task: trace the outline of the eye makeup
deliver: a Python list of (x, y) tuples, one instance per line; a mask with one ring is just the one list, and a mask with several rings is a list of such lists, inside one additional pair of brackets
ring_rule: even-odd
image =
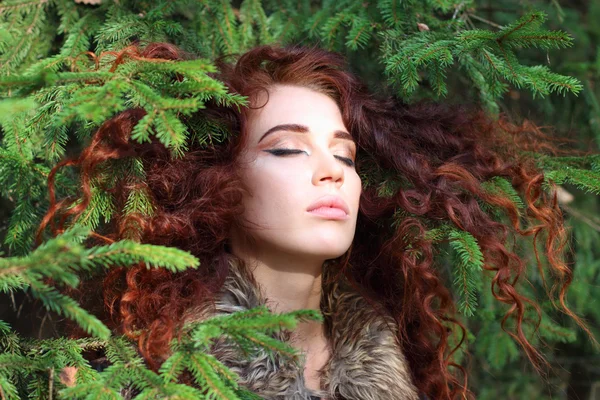
[[(285, 156), (299, 154), (304, 153), (308, 154), (306, 151), (294, 149), (289, 149), (278, 148), (274, 149), (264, 150), (264, 151), (277, 156)], [(355, 162), (351, 158), (339, 156), (340, 155), (334, 155), (335, 158), (341, 161), (348, 166), (353, 167), (355, 166)]]

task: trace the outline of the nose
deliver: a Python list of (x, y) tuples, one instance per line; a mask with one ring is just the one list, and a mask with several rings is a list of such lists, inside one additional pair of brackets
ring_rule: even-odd
[(330, 183), (334, 183), (339, 188), (344, 182), (344, 170), (340, 160), (336, 159), (330, 151), (326, 150), (315, 150), (313, 154), (314, 155), (315, 165), (312, 181), (313, 185), (320, 185)]

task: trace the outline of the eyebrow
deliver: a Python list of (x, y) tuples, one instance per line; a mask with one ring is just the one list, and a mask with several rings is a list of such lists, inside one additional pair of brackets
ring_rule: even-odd
[[(259, 140), (258, 143), (260, 143), (264, 138), (273, 133), (279, 131), (290, 131), (294, 132), (303, 133), (309, 132), (309, 128), (306, 126), (298, 124), (281, 124), (273, 127), (266, 131)], [(354, 138), (347, 132), (339, 130), (335, 130), (334, 133), (334, 138), (349, 140), (355, 142)]]

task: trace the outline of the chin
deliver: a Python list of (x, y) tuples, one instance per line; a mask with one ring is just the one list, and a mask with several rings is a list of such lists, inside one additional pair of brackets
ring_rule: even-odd
[(339, 242), (334, 245), (328, 246), (323, 246), (327, 243), (321, 243), (313, 248), (310, 252), (311, 253), (323, 259), (323, 260), (334, 259), (339, 257), (343, 255), (350, 247), (350, 243), (341, 247)]

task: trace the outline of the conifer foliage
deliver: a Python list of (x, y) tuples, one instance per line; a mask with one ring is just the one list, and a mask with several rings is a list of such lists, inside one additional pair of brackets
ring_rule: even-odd
[[(2, 225), (4, 253), (0, 259), (0, 290), (7, 294), (25, 290), (51, 311), (75, 321), (91, 336), (87, 339), (36, 339), (24, 337), (0, 320), (0, 399), (37, 398), (121, 398), (128, 389), (139, 398), (198, 398), (251, 399), (257, 397), (237, 386), (236, 375), (205, 351), (212, 338), (227, 335), (236, 340), (249, 354), (258, 347), (296, 357), (294, 350), (267, 335), (277, 329), (293, 329), (300, 320), (322, 318), (308, 310), (272, 316), (265, 308), (187, 326), (186, 335), (172, 344), (173, 353), (157, 374), (146, 367), (127, 339), (114, 336), (99, 320), (58, 289), (77, 286), (83, 273), (142, 262), (152, 268), (166, 268), (174, 272), (198, 266), (198, 259), (178, 249), (137, 243), (134, 226), (129, 239), (106, 246), (84, 246), (90, 232), (110, 221), (114, 213), (152, 215), (153, 207), (144, 190), (132, 190), (123, 210), (116, 210), (114, 200), (103, 188), (118, 175), (141, 181), (145, 175), (139, 159), (109, 165), (92, 185), (91, 199), (83, 215), (58, 237), (43, 236), (44, 243), (33, 250), (34, 233), (49, 205), (47, 182), (53, 164), (85, 145), (102, 122), (127, 108), (142, 107), (147, 113), (134, 128), (131, 140), (147, 143), (153, 135), (178, 158), (183, 155), (192, 141), (202, 144), (224, 139), (228, 132), (199, 120), (193, 130), (182, 120), (201, 109), (209, 98), (229, 107), (244, 107), (247, 99), (227, 92), (223, 84), (207, 75), (216, 70), (211, 61), (217, 56), (242, 52), (261, 43), (315, 43), (346, 54), (350, 60), (372, 58), (356, 68), (384, 80), (387, 87), (408, 101), (424, 98), (443, 99), (449, 95), (451, 77), (459, 77), (471, 95), (491, 113), (499, 113), (502, 98), (510, 91), (528, 92), (536, 99), (551, 95), (576, 96), (584, 87), (577, 78), (555, 72), (545, 64), (529, 65), (520, 58), (519, 51), (542, 52), (570, 47), (574, 40), (567, 32), (545, 28), (546, 13), (529, 9), (505, 25), (475, 27), (478, 3), (458, 0), (320, 0), (241, 0), (153, 0), (141, 1), (5, 0), (0, 3), (0, 196), (8, 208)], [(429, 238), (450, 243), (446, 253), (452, 261), (451, 281), (468, 329), (469, 346), (475, 355), (501, 367), (521, 356), (509, 335), (498, 336), (500, 314), (481, 273), (483, 256), (474, 236), (449, 224), (428, 232)], [(600, 192), (600, 157), (554, 157), (538, 156), (547, 181), (575, 187), (592, 196)], [(170, 41), (196, 57), (179, 62), (159, 62), (142, 58), (131, 45)], [(540, 339), (552, 342), (573, 342), (577, 331), (560, 324), (544, 311)], [(79, 198), (77, 172), (64, 168), (54, 179), (56, 199)], [(507, 197), (525, 214), (525, 205), (509, 181), (498, 178), (485, 183), (485, 189)], [(103, 347), (112, 365), (99, 373), (82, 357), (82, 351)], [(77, 386), (66, 388), (58, 377), (65, 366), (77, 366)], [(367, 183), (379, 186), (382, 196), (394, 190), (387, 179), (367, 175)], [(179, 382), (185, 371), (191, 375), (192, 385)], [(123, 49), (126, 60), (115, 59)]]

